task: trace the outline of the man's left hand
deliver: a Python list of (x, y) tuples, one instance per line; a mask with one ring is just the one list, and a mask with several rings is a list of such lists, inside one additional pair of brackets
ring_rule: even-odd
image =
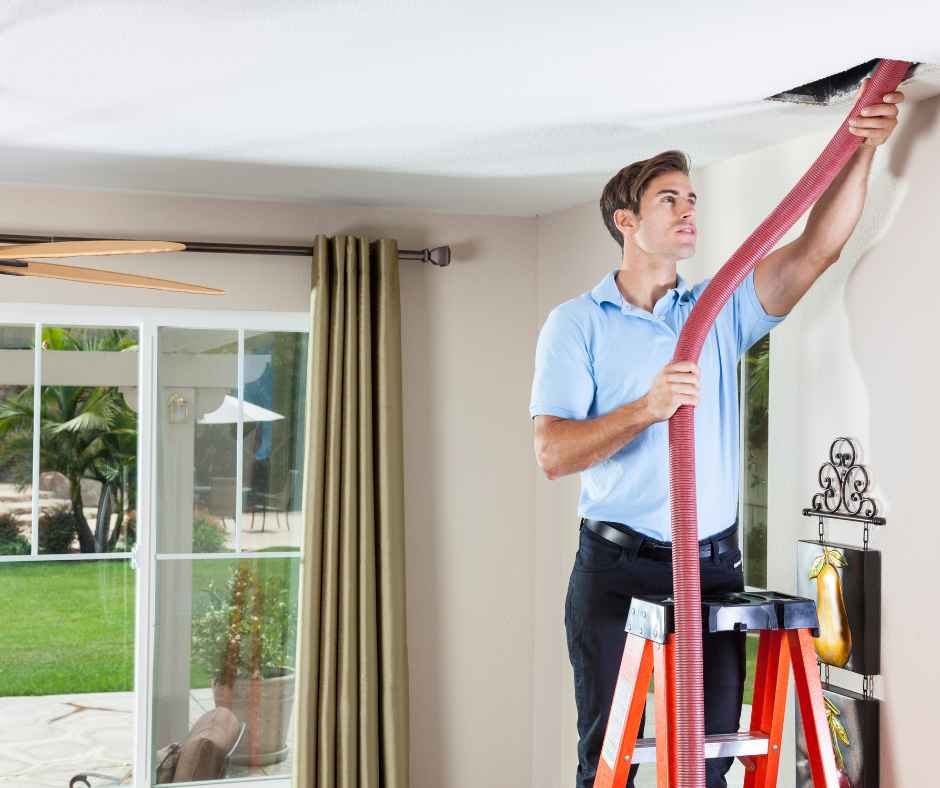
[[(890, 136), (897, 125), (899, 112), (898, 106), (904, 99), (904, 93), (897, 91), (883, 95), (883, 103), (874, 104), (864, 108), (857, 115), (848, 121), (849, 132), (863, 137), (862, 145), (874, 148), (884, 143)], [(862, 94), (870, 78), (866, 78), (861, 84), (856, 98)]]

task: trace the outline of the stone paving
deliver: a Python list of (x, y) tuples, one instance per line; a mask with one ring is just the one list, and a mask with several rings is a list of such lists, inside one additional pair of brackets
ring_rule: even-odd
[[(133, 692), (0, 698), (0, 786), (20, 788), (65, 788), (70, 778), (79, 772), (93, 771), (118, 778), (125, 784), (132, 784), (132, 756), (134, 737)], [(230, 766), (228, 777), (238, 777), (289, 774), (292, 763), (290, 759), (260, 770)], [(210, 690), (194, 690), (190, 697), (190, 716), (193, 721), (214, 706)], [(92, 788), (106, 784), (91, 779)]]

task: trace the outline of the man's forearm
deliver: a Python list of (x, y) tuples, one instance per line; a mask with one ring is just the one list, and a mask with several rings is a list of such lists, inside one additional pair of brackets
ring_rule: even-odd
[(553, 479), (583, 470), (608, 458), (630, 442), (644, 429), (657, 421), (651, 416), (645, 396), (602, 416), (586, 420), (560, 419), (551, 422), (545, 429), (537, 450), (539, 464), (549, 479)]
[(813, 259), (836, 260), (854, 230), (862, 212), (866, 197), (868, 180), (875, 149), (864, 145), (858, 148), (851, 159), (818, 200), (810, 213), (801, 239), (803, 247)]

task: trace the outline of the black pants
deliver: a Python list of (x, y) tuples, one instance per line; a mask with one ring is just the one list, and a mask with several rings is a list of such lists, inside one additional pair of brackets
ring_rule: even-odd
[[(640, 557), (582, 527), (579, 545), (569, 583), (565, 607), (565, 620), (569, 657), (573, 668), (579, 732), (577, 788), (592, 788), (626, 639), (624, 628), (631, 597), (635, 595), (664, 595), (672, 593), (672, 563)], [(739, 725), (745, 675), (745, 635), (741, 633), (717, 633), (704, 636), (703, 653), (705, 720), (705, 734), (737, 732)], [(702, 593), (716, 593), (744, 590), (740, 550), (732, 550), (700, 562)], [(726, 788), (725, 775), (733, 763), (732, 758), (706, 760), (707, 788)], [(633, 788), (637, 766), (632, 766), (627, 788)], [(734, 532), (736, 525), (712, 538), (719, 538)]]

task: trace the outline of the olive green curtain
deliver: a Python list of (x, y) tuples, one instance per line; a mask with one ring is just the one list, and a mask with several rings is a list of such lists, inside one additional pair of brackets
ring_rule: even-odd
[(294, 775), (294, 788), (408, 788), (409, 729), (405, 597), (400, 305), (398, 248), (394, 240), (369, 241), (351, 236), (317, 237), (314, 244), (304, 495), (304, 558), (301, 578)]

